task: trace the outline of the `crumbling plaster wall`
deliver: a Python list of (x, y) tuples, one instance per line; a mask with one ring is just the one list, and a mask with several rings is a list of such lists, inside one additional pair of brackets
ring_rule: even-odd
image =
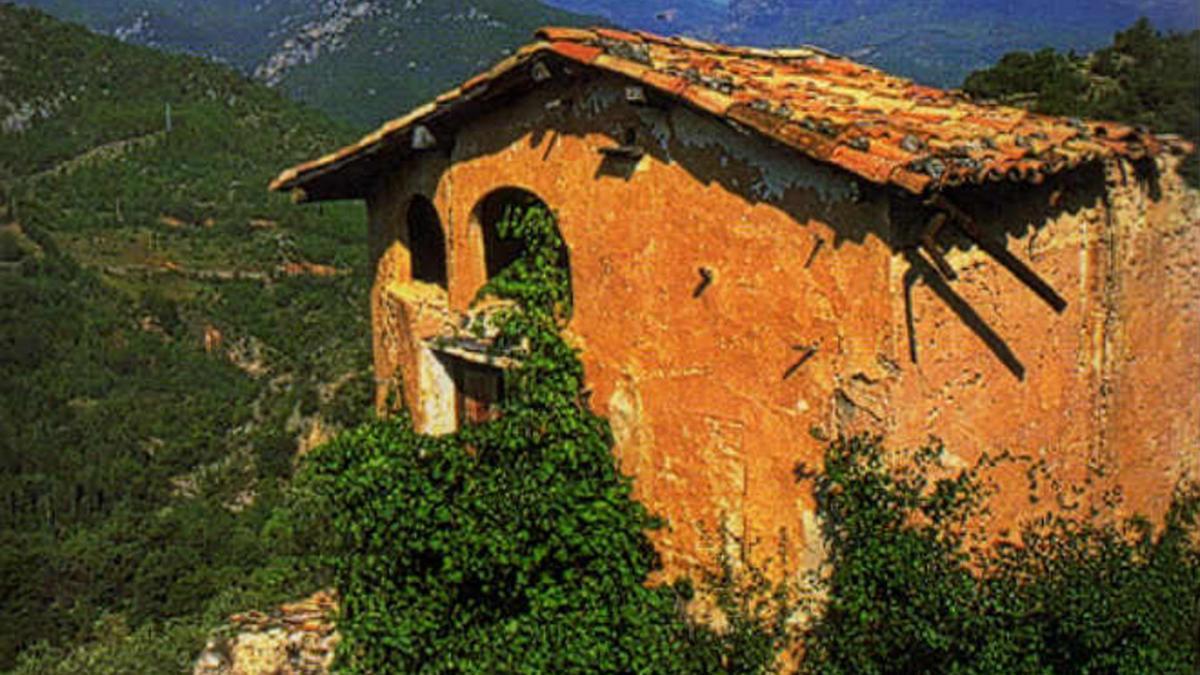
[[(908, 361), (891, 400), (890, 437), (894, 444), (915, 445), (936, 434), (959, 460), (972, 463), (982, 452), (1014, 451), (1046, 462), (1051, 475), (1066, 491), (1083, 486), (1091, 472), (1095, 486), (1074, 501), (1097, 503), (1105, 489), (1121, 488), (1127, 512), (1159, 517), (1168, 505), (1173, 485), (1183, 476), (1200, 477), (1200, 297), (1200, 204), (1173, 170), (1174, 158), (1166, 157), (1151, 171), (1124, 162), (1088, 169), (1035, 186), (996, 186), (962, 191), (952, 197), (1069, 303), (1059, 315), (1018, 279), (968, 240), (948, 232), (943, 241), (954, 246), (945, 257), (960, 277), (946, 286), (974, 311), (1011, 354), (1008, 366), (934, 288), (935, 284), (917, 282), (912, 291), (916, 363)], [(1031, 508), (1023, 472), (1014, 468), (996, 473), (1005, 498), (994, 503), (999, 521), (1006, 525)], [(901, 298), (909, 263), (899, 256), (893, 260), (892, 289)], [(897, 307), (896, 326), (904, 326), (903, 307)]]
[[(1003, 342), (1024, 370), (1019, 378), (926, 283), (918, 281), (911, 290), (917, 361), (911, 361), (904, 298), (908, 259), (891, 195), (687, 108), (630, 106), (616, 78), (549, 83), (474, 120), (442, 145), (380, 181), (370, 202), (372, 253), (378, 269), (372, 297), (381, 406), (401, 372), (415, 372), (419, 358), (411, 336), (397, 338), (393, 290), (409, 278), (403, 219), (412, 194), (432, 198), (448, 238), (449, 305), (464, 310), (485, 280), (481, 232), (471, 212), (493, 190), (511, 186), (531, 191), (553, 208), (570, 251), (575, 307), (568, 334), (581, 348), (593, 407), (612, 421), (621, 468), (635, 477), (636, 495), (670, 524), (655, 537), (669, 570), (684, 570), (708, 556), (720, 521), (745, 541), (763, 540), (761, 552), (774, 553), (775, 534), (786, 531), (796, 564), (812, 565), (822, 557), (811, 494), (793, 480), (795, 463), (818, 461), (823, 443), (812, 436), (859, 430), (887, 433), (893, 445), (921, 443), (937, 433), (963, 462), (1001, 447), (1047, 454), (1068, 477), (1090, 459), (1115, 460), (1120, 471), (1145, 476), (1138, 490), (1157, 496), (1144, 503), (1159, 511), (1172, 474), (1197, 447), (1196, 356), (1182, 345), (1198, 345), (1195, 199), (1168, 177), (1164, 201), (1150, 205), (1133, 179), (1113, 192), (1111, 208), (1095, 180), (1006, 192), (1005, 202), (980, 203), (967, 194), (961, 203), (990, 231), (1006, 232), (1008, 247), (1046, 279), (1070, 304), (1060, 316), (968, 242), (943, 235), (960, 278), (948, 285)], [(647, 155), (634, 161), (600, 153), (624, 142), (631, 129)], [(422, 393), (411, 377), (403, 382), (405, 400), (418, 401)], [(1174, 307), (1158, 301), (1165, 287)], [(702, 268), (713, 280), (703, 287)]]

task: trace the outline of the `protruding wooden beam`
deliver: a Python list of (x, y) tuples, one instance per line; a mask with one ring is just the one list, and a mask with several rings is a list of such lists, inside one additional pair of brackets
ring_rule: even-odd
[(920, 246), (933, 261), (941, 275), (951, 281), (957, 279), (957, 274), (944, 257), (938, 247), (936, 240), (936, 235), (948, 220), (947, 213), (939, 212), (932, 217), (920, 237)]
[(818, 254), (824, 246), (825, 242), (824, 238), (817, 236), (816, 240), (804, 265), (805, 269), (810, 268), (815, 260)]
[(701, 280), (693, 292), (693, 298), (699, 298), (712, 283), (715, 276), (713, 270), (707, 267), (701, 266), (698, 270)]
[(935, 194), (927, 200), (926, 204), (940, 209), (951, 217), (954, 224), (1002, 266), (1015, 276), (1058, 313), (1065, 311), (1068, 303), (1035, 272), (1003, 246), (984, 234), (972, 217), (940, 194)]
[(604, 147), (599, 149), (600, 153), (608, 157), (632, 160), (636, 160), (641, 158), (645, 155), (645, 151), (641, 146), (635, 145), (622, 145), (613, 147)]
[(807, 345), (793, 345), (792, 350), (801, 353), (799, 360), (786, 370), (782, 378), (785, 380), (789, 379), (793, 375), (819, 352), (819, 343), (814, 343)]

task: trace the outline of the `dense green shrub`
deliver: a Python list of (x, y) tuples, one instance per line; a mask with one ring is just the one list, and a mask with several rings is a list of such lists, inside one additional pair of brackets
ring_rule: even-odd
[(0, 230), (0, 262), (13, 262), (18, 261), (24, 256), (20, 243), (16, 234), (9, 230)]
[(1104, 508), (1078, 514), (1060, 509), (1024, 525), (1017, 541), (997, 546), (982, 546), (978, 522), (986, 503), (980, 467), (951, 474), (940, 464), (941, 448), (934, 446), (914, 452), (901, 470), (876, 439), (861, 437), (836, 441), (828, 447), (820, 475), (802, 474), (802, 480), (813, 480), (829, 553), (824, 610), (805, 635), (804, 671), (819, 673), (943, 672), (948, 673), (1195, 673), (1200, 666), (1200, 553), (1196, 539), (1200, 491), (1182, 490), (1160, 531), (1139, 520), (1113, 520)]
[[(405, 419), (371, 424), (345, 435), (311, 457), (297, 489), (307, 522), (292, 523), (297, 530), (330, 534), (320, 542), (344, 597), (342, 666), (350, 672), (759, 672), (772, 666), (781, 651), (794, 648), (796, 589), (721, 555), (700, 585), (718, 619), (714, 624), (689, 618), (680, 609), (691, 596), (691, 582), (656, 588), (644, 583), (658, 562), (644, 532), (656, 523), (630, 496), (629, 481), (614, 468), (609, 427), (580, 401), (582, 374), (576, 354), (557, 335), (570, 303), (552, 218), (535, 208), (501, 226), (530, 243), (523, 257), (487, 289), (517, 299), (518, 307), (502, 319), (501, 343), (523, 351), (523, 365), (508, 374), (501, 418), (442, 437), (418, 435)], [(1083, 516), (1064, 511), (1026, 524), (1017, 545), (986, 546), (980, 525), (989, 497), (982, 478), (992, 459), (968, 471), (950, 472), (939, 463), (944, 449), (934, 445), (899, 458), (886, 452), (876, 438), (852, 438), (830, 443), (820, 474), (797, 474), (814, 485), (828, 555), (827, 572), (810, 591), (812, 619), (800, 636), (803, 671), (825, 673), (942, 672), (1187, 672), (1197, 664), (1200, 590), (1200, 553), (1193, 542), (1200, 494), (1183, 492), (1161, 532), (1136, 521), (1115, 522), (1099, 510)]]

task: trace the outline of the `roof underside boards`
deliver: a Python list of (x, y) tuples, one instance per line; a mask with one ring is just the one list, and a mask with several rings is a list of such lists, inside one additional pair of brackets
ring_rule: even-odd
[(351, 146), (285, 171), (270, 185), (273, 190), (303, 189), (302, 200), (364, 198), (370, 178), (414, 153), (414, 134), (448, 132), (483, 109), (480, 104), (516, 94), (538, 84), (538, 62), (565, 61), (624, 76), (662, 94), (759, 133), (816, 160), (833, 164), (874, 184), (893, 185), (916, 195), (962, 184), (1002, 180), (1033, 181), (1089, 161), (1115, 156), (1136, 159), (1161, 152), (1165, 146), (1182, 150), (1183, 145), (1125, 125), (1039, 115), (1017, 108), (971, 102), (963, 94), (923, 86), (814, 48), (768, 50), (737, 47), (607, 29), (542, 28), (538, 39), (483, 73), (404, 116), (387, 123)]

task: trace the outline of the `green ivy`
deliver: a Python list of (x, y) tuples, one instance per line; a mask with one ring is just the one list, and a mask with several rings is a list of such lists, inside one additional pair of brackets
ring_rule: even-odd
[(935, 445), (898, 458), (886, 452), (877, 438), (840, 439), (829, 446), (821, 474), (799, 471), (800, 480), (814, 485), (829, 554), (823, 611), (804, 636), (805, 673), (1200, 673), (1200, 549), (1197, 545), (1200, 490), (1181, 488), (1161, 530), (1152, 529), (1143, 519), (1112, 519), (1110, 505), (1079, 514), (1060, 503), (1048, 515), (1028, 522), (1013, 542), (985, 543), (978, 519), (986, 510), (983, 470), (1001, 460), (985, 460), (973, 469), (951, 473), (940, 462), (944, 449)]

